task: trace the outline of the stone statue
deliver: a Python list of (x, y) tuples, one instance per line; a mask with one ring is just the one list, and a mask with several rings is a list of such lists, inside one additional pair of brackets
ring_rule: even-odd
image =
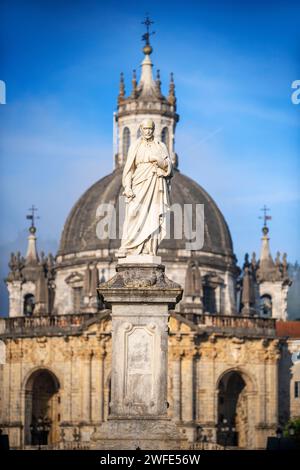
[(166, 145), (154, 137), (155, 123), (147, 119), (140, 124), (141, 137), (131, 144), (123, 172), (122, 182), (124, 189), (123, 195), (125, 196), (126, 208), (121, 247), (116, 255), (119, 259), (131, 255), (149, 255), (156, 256), (159, 244), (166, 234), (166, 215), (170, 208), (169, 193), (170, 187), (169, 182), (172, 175), (172, 165)]

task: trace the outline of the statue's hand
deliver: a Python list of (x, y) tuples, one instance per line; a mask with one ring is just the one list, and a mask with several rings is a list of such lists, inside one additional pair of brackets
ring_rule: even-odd
[(159, 156), (152, 155), (154, 156), (151, 155), (149, 159), (151, 163), (157, 163), (157, 164), (160, 168), (164, 169), (166, 165), (165, 166), (165, 162), (164, 160), (161, 156), (157, 155)]
[(167, 163), (165, 159), (161, 157), (159, 157), (157, 161), (158, 166), (162, 169), (165, 170), (167, 167)]
[(131, 199), (135, 197), (135, 196), (131, 188), (125, 188), (123, 194), (123, 195), (129, 199)]
[(157, 161), (159, 157), (154, 155), (152, 155), (149, 157), (149, 161), (152, 163), (158, 162)]

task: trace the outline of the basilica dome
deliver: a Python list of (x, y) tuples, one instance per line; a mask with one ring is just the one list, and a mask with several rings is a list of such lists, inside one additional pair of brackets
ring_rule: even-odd
[[(98, 239), (96, 230), (98, 221), (96, 214), (98, 207), (102, 204), (112, 203), (115, 207), (122, 192), (122, 169), (118, 168), (110, 174), (99, 180), (84, 193), (74, 206), (65, 224), (60, 244), (58, 255), (64, 256), (81, 252), (94, 252), (98, 250), (106, 250), (113, 256), (114, 252), (120, 245), (120, 239)], [(235, 260), (230, 232), (224, 217), (214, 201), (204, 189), (189, 177), (176, 170), (172, 179), (171, 188), (171, 205), (179, 204), (182, 208), (186, 204), (192, 204), (194, 221), (195, 224), (195, 214), (194, 209), (196, 204), (204, 204), (204, 245), (198, 254), (209, 258), (210, 262), (229, 267), (235, 265)], [(164, 260), (187, 256), (186, 249), (186, 238), (175, 239), (172, 227), (171, 230), (171, 237), (163, 241), (158, 252)]]

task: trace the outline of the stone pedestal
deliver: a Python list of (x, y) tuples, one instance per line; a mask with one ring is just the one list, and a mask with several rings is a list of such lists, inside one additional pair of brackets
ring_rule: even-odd
[(112, 364), (110, 412), (108, 420), (99, 427), (92, 436), (95, 448), (100, 449), (169, 449), (180, 448), (183, 437), (176, 425), (167, 415), (168, 321), (168, 309), (173, 307), (182, 297), (182, 287), (166, 278), (163, 265), (151, 263), (129, 262), (125, 260), (115, 268), (117, 273), (111, 280), (100, 285), (98, 290), (112, 311)]

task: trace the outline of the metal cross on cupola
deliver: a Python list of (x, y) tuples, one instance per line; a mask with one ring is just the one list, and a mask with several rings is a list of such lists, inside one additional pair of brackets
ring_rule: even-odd
[(264, 206), (261, 210), (264, 214), (263, 216), (259, 216), (259, 219), (263, 219), (264, 220), (264, 224), (263, 229), (262, 229), (264, 233), (268, 233), (269, 230), (267, 226), (267, 221), (272, 219), (272, 216), (268, 215), (267, 214), (268, 210), (269, 212), (270, 210), (265, 204)]
[(259, 218), (264, 220), (264, 226), (267, 226), (267, 220), (271, 220), (273, 216), (267, 215), (268, 210), (269, 212), (270, 210), (265, 204), (264, 207), (260, 210), (264, 212), (264, 215), (259, 217)]
[(35, 211), (36, 213), (38, 209), (33, 205), (32, 206), (29, 210), (32, 213), (27, 215), (26, 214), (26, 219), (31, 220), (31, 225), (29, 229), (29, 231), (32, 233), (36, 233), (35, 220), (40, 218), (39, 216), (35, 215)]
[[(149, 32), (149, 29), (152, 24), (154, 24), (154, 20), (153, 22), (149, 17), (147, 13), (145, 20), (141, 23), (144, 24), (146, 27), (146, 33), (142, 35), (142, 40), (145, 41), (145, 45), (144, 50), (146, 47), (147, 51), (148, 52), (143, 51), (146, 53), (151, 54), (152, 50), (149, 40), (150, 36), (151, 35), (155, 34), (155, 31), (151, 32)], [(150, 50), (151, 47), (151, 52)], [(149, 51), (148, 49), (149, 47)]]

